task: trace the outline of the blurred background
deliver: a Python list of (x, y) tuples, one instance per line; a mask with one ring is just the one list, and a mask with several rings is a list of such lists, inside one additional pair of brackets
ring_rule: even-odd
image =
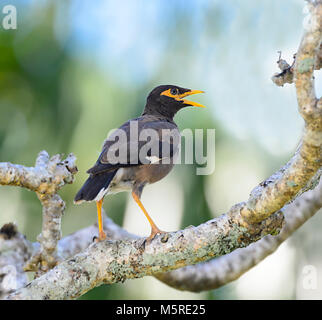
[[(288, 160), (300, 139), (303, 123), (298, 113), (294, 86), (276, 87), (270, 79), (277, 70), (278, 51), (282, 51), (282, 57), (291, 62), (301, 39), (304, 0), (279, 1), (234, 0), (220, 1), (138, 1), (22, 0), (0, 1), (0, 161), (33, 166), (38, 152), (44, 149), (52, 154), (73, 152), (77, 156), (79, 172), (73, 185), (66, 185), (60, 193), (67, 206), (62, 225), (66, 235), (96, 222), (96, 209), (94, 203), (77, 206), (73, 205), (73, 197), (86, 178), (86, 171), (96, 160), (108, 132), (130, 118), (140, 115), (148, 92), (159, 84), (174, 84), (207, 92), (193, 99), (205, 105), (207, 109), (188, 108), (180, 112), (175, 119), (181, 130), (188, 128), (216, 128), (215, 172), (208, 176), (196, 176), (195, 165), (179, 165), (162, 181), (145, 189), (142, 201), (160, 228), (169, 231), (199, 224), (225, 212), (234, 204), (247, 199), (251, 190)], [(104, 285), (89, 292), (81, 299), (289, 299), (322, 298), (322, 283), (314, 290), (305, 290), (302, 284), (305, 266), (314, 265), (321, 277), (322, 269), (321, 234), (322, 218), (318, 213), (289, 239), (271, 256), (236, 281), (217, 290), (197, 294), (177, 291), (149, 277), (109, 286)], [(35, 194), (24, 189), (0, 186), (0, 225), (13, 220), (30, 241), (35, 241), (41, 229), (41, 206)], [(112, 219), (129, 231), (144, 236), (149, 235), (149, 224), (129, 195), (122, 193), (107, 198), (104, 203), (105, 210)], [(1, 10), (7, 3), (17, 7), (17, 30), (4, 30), (1, 24), (4, 15)], [(322, 76), (316, 73), (316, 86), (318, 94), (322, 93)], [(166, 201), (159, 199), (160, 192)]]

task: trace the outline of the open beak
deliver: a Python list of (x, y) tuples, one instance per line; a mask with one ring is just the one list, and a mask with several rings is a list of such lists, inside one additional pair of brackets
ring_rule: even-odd
[(175, 99), (182, 102), (187, 105), (198, 107), (202, 107), (205, 108), (205, 106), (196, 102), (191, 101), (183, 99), (184, 97), (189, 96), (195, 94), (204, 93), (204, 91), (198, 90), (191, 90), (179, 95), (178, 95)]

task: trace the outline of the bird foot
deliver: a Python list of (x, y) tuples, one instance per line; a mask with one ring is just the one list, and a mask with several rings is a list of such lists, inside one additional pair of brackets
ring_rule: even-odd
[(156, 235), (166, 234), (168, 232), (163, 231), (159, 229), (152, 229), (151, 232), (150, 236), (146, 239), (147, 243), (149, 243), (154, 239)]
[(99, 232), (99, 237), (97, 237), (95, 236), (93, 240), (97, 243), (102, 241), (106, 239), (107, 237), (105, 232), (104, 231), (100, 231), (102, 232)]

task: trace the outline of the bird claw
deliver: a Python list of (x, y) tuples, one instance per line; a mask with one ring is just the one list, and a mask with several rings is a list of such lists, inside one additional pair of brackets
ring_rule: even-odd
[(93, 238), (93, 242), (95, 241), (97, 243), (102, 241), (106, 239), (107, 237), (105, 233), (105, 231), (104, 233), (103, 231), (99, 233), (99, 237), (95, 236)]
[(157, 229), (158, 230), (152, 230), (150, 235), (146, 240), (147, 243), (150, 243), (157, 235), (166, 234), (167, 232)]

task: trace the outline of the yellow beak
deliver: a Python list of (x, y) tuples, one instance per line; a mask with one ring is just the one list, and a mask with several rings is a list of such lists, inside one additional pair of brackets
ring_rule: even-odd
[(186, 104), (189, 105), (197, 107), (202, 107), (204, 108), (205, 106), (196, 102), (191, 101), (183, 99), (184, 97), (189, 96), (195, 94), (204, 93), (204, 91), (198, 90), (191, 90), (179, 95), (174, 99), (181, 101)]

